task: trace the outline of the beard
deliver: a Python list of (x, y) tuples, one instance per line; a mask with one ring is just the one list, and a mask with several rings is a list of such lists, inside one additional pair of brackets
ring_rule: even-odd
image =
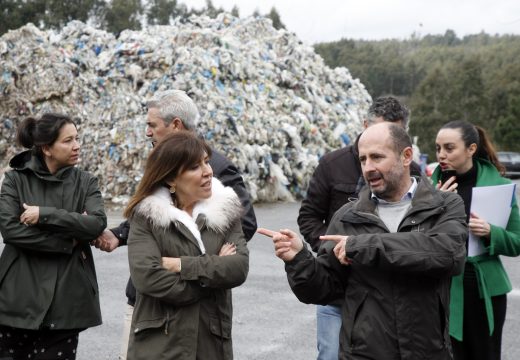
[[(400, 189), (402, 183), (404, 167), (395, 165), (388, 173), (384, 174), (378, 171), (373, 171), (369, 173), (365, 174), (365, 178), (373, 194), (379, 198), (387, 201), (391, 201), (391, 200)], [(372, 180), (382, 180), (381, 184), (373, 187), (370, 182)]]

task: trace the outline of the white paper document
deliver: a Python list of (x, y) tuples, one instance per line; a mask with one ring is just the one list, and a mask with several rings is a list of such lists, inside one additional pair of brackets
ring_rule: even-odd
[[(471, 212), (476, 214), (481, 218), (491, 224), (505, 228), (508, 222), (515, 193), (515, 184), (478, 187), (474, 187), (472, 190)], [(468, 243), (468, 256), (475, 256), (486, 252), (487, 251), (480, 237), (473, 235), (470, 231)]]

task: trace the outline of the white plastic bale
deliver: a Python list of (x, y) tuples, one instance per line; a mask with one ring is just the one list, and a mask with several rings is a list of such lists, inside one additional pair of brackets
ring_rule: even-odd
[(353, 139), (362, 130), (362, 120), (371, 100), (363, 85), (344, 68), (329, 69), (310, 46), (301, 42), (294, 34), (285, 30), (276, 30), (269, 19), (252, 17), (241, 19), (222, 13), (215, 19), (193, 16), (185, 24), (177, 20), (170, 26), (154, 26), (141, 31), (123, 31), (118, 38), (77, 21), (71, 22), (59, 32), (39, 30), (31, 24), (5, 34), (0, 39), (0, 167), (4, 170), (10, 157), (20, 150), (13, 145), (16, 126), (25, 116), (51, 110), (68, 113), (77, 121), (82, 139), (81, 165), (99, 177), (103, 195), (114, 202), (124, 204), (140, 179), (150, 146), (145, 137), (145, 109), (143, 105), (156, 91), (177, 88), (187, 91), (198, 105), (201, 115), (199, 133), (216, 148), (222, 151), (238, 166), (254, 201), (288, 200), (304, 195), (310, 178), (320, 157), (326, 152), (343, 146), (346, 138)]

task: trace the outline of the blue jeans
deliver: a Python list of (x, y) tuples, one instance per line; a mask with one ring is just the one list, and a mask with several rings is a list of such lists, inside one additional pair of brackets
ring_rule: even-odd
[(341, 312), (341, 306), (329, 305), (325, 306), (317, 305), (317, 340), (318, 356), (317, 360), (337, 360), (339, 356), (339, 336), (342, 323)]

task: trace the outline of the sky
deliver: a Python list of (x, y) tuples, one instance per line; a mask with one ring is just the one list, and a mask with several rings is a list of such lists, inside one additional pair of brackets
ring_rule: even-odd
[[(520, 34), (520, 0), (349, 0), (212, 0), (213, 5), (230, 11), (234, 5), (238, 6), (241, 17), (250, 16), (257, 8), (262, 15), (268, 13), (273, 6), (277, 9), (286, 28), (295, 33), (303, 41), (309, 43), (336, 41), (345, 38), (375, 40), (392, 38), (403, 39), (408, 38), (414, 33), (421, 37), (428, 34), (444, 34), (447, 29), (452, 29), (459, 37), (484, 31), (489, 34)], [(199, 8), (205, 5), (205, 0), (185, 0), (184, 3), (191, 7)]]

